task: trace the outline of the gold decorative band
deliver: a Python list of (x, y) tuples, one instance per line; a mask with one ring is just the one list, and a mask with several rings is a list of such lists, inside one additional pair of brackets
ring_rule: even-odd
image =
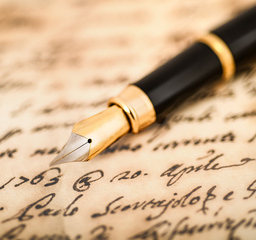
[(224, 80), (228, 80), (234, 76), (236, 68), (234, 59), (233, 55), (230, 50), (226, 43), (219, 37), (216, 35), (212, 33), (210, 33), (206, 35), (199, 38), (198, 40), (203, 43), (210, 47), (212, 49), (219, 59), (221, 63), (223, 71), (222, 78)]
[(133, 133), (137, 133), (142, 130), (156, 121), (156, 115), (153, 104), (152, 103), (146, 94), (138, 87), (134, 85), (130, 85), (116, 97), (110, 99), (109, 102), (109, 106), (113, 105), (117, 105), (122, 108), (129, 120), (131, 126), (131, 130)]

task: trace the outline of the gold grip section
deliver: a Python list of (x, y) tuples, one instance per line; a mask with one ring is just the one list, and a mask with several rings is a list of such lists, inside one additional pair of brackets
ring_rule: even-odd
[(92, 140), (90, 144), (90, 149), (88, 157), (86, 160), (90, 160), (101, 152), (118, 139), (129, 132), (130, 128), (129, 123), (123, 111), (120, 107), (116, 106), (111, 106), (105, 110), (76, 124), (73, 129), (73, 132), (81, 136), (83, 136)]
[(232, 78), (235, 73), (236, 69), (236, 67), (233, 55), (230, 50), (226, 43), (219, 37), (212, 33), (210, 33), (206, 35), (199, 38), (198, 41), (203, 43), (210, 47), (220, 60), (222, 67), (223, 70), (222, 79), (227, 81), (228, 80)]
[(130, 85), (116, 97), (110, 99), (109, 102), (109, 106), (113, 105), (117, 105), (122, 108), (126, 115), (130, 123), (131, 127), (131, 132), (136, 133), (137, 133), (152, 124), (156, 121), (156, 115), (154, 107), (151, 101), (145, 93), (138, 87), (134, 85)]

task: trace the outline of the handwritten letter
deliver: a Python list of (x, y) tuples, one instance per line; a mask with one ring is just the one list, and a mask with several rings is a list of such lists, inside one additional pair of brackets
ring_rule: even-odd
[(224, 83), (218, 82), (212, 86), (197, 93), (178, 110), (170, 114), (162, 124), (155, 124), (137, 135), (129, 134), (115, 143), (90, 162), (65, 164), (52, 167), (47, 166), (60, 150), (70, 135), (73, 124), (104, 109), (109, 98), (116, 95), (128, 84), (134, 82), (192, 43), (195, 38), (252, 5), (253, 1), (164, 1), (117, 1), (113, 0), (75, 1), (6, 1), (0, 3), (0, 170), (0, 240), (19, 239), (39, 240), (45, 239), (100, 240), (123, 239), (136, 240), (209, 239), (242, 240), (255, 239), (256, 229), (256, 76), (255, 65), (249, 66), (231, 81)]

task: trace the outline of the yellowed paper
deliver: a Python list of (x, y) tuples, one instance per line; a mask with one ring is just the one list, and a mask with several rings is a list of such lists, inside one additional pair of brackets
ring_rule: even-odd
[(46, 239), (137, 239), (157, 240), (202, 239), (255, 239), (256, 231), (256, 91), (256, 70), (252, 66), (229, 83), (217, 84), (211, 89), (205, 89), (195, 95), (178, 111), (173, 114), (161, 125), (155, 124), (138, 135), (128, 134), (90, 162), (63, 164), (49, 169), (48, 165), (69, 137), (73, 124), (104, 109), (109, 98), (116, 95), (128, 84), (136, 81), (192, 43), (194, 39), (256, 3), (250, 0), (238, 1), (219, 0), (209, 1), (117, 1), (113, 0), (77, 1), (6, 1), (0, 2), (0, 162), (1, 166), (0, 183), (0, 239), (29, 239), (33, 240)]

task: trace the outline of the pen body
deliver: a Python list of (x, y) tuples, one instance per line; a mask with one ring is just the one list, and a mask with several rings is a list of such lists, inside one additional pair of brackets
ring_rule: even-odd
[(234, 75), (237, 66), (240, 66), (256, 53), (256, 6), (250, 10), (201, 38), (198, 42), (133, 85), (129, 85), (117, 96), (110, 99), (108, 108), (102, 112), (80, 122), (74, 126), (70, 139), (59, 154), (53, 161), (51, 165), (67, 162), (76, 161), (87, 161), (101, 152), (111, 144), (124, 135), (129, 132), (137, 133), (154, 123), (157, 119), (161, 120), (169, 110), (175, 108), (196, 91), (206, 84), (217, 78), (228, 79)]
[[(199, 89), (206, 84), (222, 77), (224, 70), (223, 63), (218, 55), (211, 47), (202, 42), (196, 42), (196, 43), (180, 54), (134, 84), (147, 94), (155, 109), (157, 118), (161, 116), (166, 112), (175, 108), (181, 104), (186, 99)], [(222, 40), (229, 50), (234, 60), (234, 63), (237, 69), (250, 59), (256, 54), (256, 6), (246, 12), (218, 28), (212, 31), (212, 33)], [(226, 57), (224, 53), (224, 58)]]
[(228, 46), (234, 57), (235, 62), (238, 69), (244, 63), (250, 60), (256, 53), (256, 6), (255, 6), (237, 17), (216, 29), (212, 31), (212, 32), (220, 37)]
[(178, 106), (193, 93), (199, 89), (208, 82), (221, 77), (222, 73), (222, 67), (216, 55), (209, 47), (202, 43), (195, 43), (195, 44), (151, 73), (135, 84), (144, 91), (152, 102), (156, 112), (156, 116), (158, 117), (167, 111), (174, 109)]

